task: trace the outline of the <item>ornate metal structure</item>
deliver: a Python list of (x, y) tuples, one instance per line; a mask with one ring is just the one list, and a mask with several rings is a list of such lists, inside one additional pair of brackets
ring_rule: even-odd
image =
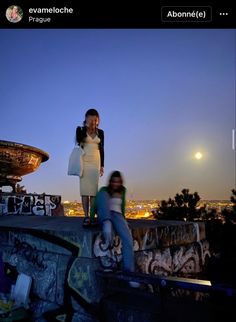
[(40, 166), (41, 162), (45, 162), (49, 159), (49, 155), (42, 150), (31, 146), (19, 143), (1, 140), (0, 141), (0, 187), (5, 186), (11, 186), (15, 192), (16, 183), (22, 181), (22, 176), (34, 172)]

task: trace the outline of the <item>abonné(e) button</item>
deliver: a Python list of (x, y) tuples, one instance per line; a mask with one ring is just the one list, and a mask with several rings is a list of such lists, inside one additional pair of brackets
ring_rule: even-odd
[(210, 6), (162, 6), (161, 9), (161, 18), (162, 22), (211, 22), (212, 20), (212, 7)]

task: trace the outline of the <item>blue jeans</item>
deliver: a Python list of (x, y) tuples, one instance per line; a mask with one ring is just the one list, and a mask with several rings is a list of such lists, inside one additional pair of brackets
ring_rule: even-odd
[(112, 235), (112, 227), (120, 238), (122, 242), (123, 262), (123, 267), (125, 271), (133, 272), (135, 267), (134, 262), (133, 239), (130, 230), (129, 230), (127, 222), (122, 214), (114, 211), (110, 211), (109, 207), (109, 203), (110, 195), (105, 191), (101, 191), (103, 192), (98, 192), (97, 199), (97, 208), (98, 222), (102, 225), (103, 229), (103, 233), (107, 238), (111, 239)]

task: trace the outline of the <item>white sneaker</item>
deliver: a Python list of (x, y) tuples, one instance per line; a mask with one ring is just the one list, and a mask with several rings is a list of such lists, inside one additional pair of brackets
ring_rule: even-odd
[(104, 267), (103, 272), (110, 273), (111, 271), (111, 273), (115, 271), (111, 268), (105, 268)]
[(138, 282), (133, 281), (129, 281), (129, 285), (134, 288), (139, 288), (141, 284)]

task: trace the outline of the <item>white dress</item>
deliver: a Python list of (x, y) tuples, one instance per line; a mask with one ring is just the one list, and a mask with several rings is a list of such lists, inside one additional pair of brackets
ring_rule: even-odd
[(100, 172), (100, 163), (101, 165), (99, 147), (100, 139), (97, 135), (93, 138), (89, 135), (87, 133), (87, 137), (86, 137), (84, 142), (83, 147), (85, 153), (83, 156), (83, 173), (81, 178), (80, 176), (80, 195), (83, 196), (95, 196), (98, 190), (98, 184)]

